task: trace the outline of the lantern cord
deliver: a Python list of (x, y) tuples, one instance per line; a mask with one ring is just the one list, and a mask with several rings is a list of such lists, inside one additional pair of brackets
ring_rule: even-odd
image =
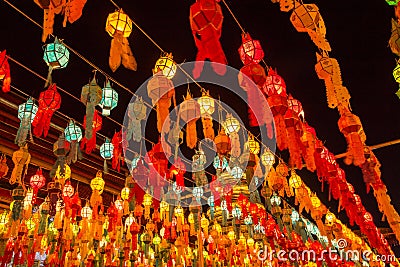
[(241, 25), (236, 17), (228, 5), (225, 0), (221, 0), (222, 2), (228, 10), (231, 15), (241, 30), (244, 35), (246, 33), (244, 29)]

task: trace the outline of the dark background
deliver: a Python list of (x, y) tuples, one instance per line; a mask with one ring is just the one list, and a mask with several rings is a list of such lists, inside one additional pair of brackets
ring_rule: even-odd
[[(400, 101), (395, 94), (398, 88), (391, 74), (397, 61), (388, 46), (391, 27), (390, 21), (394, 14), (394, 9), (383, 0), (351, 1), (316, 1), (327, 27), (327, 37), (333, 50), (330, 55), (339, 61), (345, 86), (350, 90), (352, 111), (361, 118), (367, 137), (367, 145), (373, 145), (399, 138), (399, 117)], [(290, 14), (281, 12), (278, 5), (266, 0), (238, 0), (227, 2), (244, 28), (256, 39), (260, 40), (265, 52), (265, 60), (271, 66), (278, 69), (280, 75), (285, 79), (289, 93), (302, 102), (308, 123), (316, 129), (318, 136), (334, 154), (346, 152), (346, 142), (337, 125), (339, 113), (327, 107), (324, 82), (316, 76), (314, 69), (316, 48), (306, 33), (297, 33), (289, 20)], [(196, 51), (189, 23), (189, 8), (193, 1), (176, 0), (162, 1), (125, 1), (117, 2), (133, 20), (141, 26), (165, 51), (172, 52), (177, 63), (195, 60)], [(104, 30), (107, 15), (116, 9), (108, 0), (89, 0), (84, 9), (82, 17), (72, 25), (62, 28), (63, 15), (57, 15), (53, 33), (109, 74), (108, 57), (111, 38)], [(4, 1), (0, 1), (0, 50), (7, 49), (8, 54), (44, 76), (47, 76), (47, 67), (42, 58), (41, 30), (10, 7)], [(150, 75), (155, 62), (160, 55), (160, 51), (148, 41), (135, 27), (129, 41), (138, 63), (138, 72), (127, 71), (121, 66), (112, 76), (134, 92)], [(394, 206), (399, 212), (400, 208), (399, 196), (400, 182), (399, 145), (374, 150), (382, 165), (382, 179), (387, 186)], [(53, 71), (53, 81), (79, 98), (81, 89), (90, 80), (92, 68), (71, 53), (70, 62), (66, 69)], [(237, 50), (241, 43), (241, 32), (225, 7), (221, 4), (225, 16), (221, 41), (230, 66), (237, 68), (242, 67)], [(387, 223), (382, 221), (372, 190), (367, 195), (360, 168), (347, 166), (338, 160), (346, 172), (348, 181), (353, 184), (365, 207), (374, 217), (374, 221), (378, 227), (388, 227)], [(43, 81), (10, 62), (13, 85), (37, 98), (44, 85)], [(315, 174), (302, 170), (301, 176), (310, 188), (317, 192), (324, 204), (336, 213), (337, 201), (328, 201), (327, 192), (321, 193), (321, 186)], [(85, 109), (83, 105), (62, 93), (63, 103), (60, 111), (82, 122)], [(11, 2), (38, 22), (42, 22), (43, 12), (32, 0)], [(114, 86), (120, 95), (119, 105), (110, 116), (121, 123), (131, 95), (122, 89)], [(220, 96), (222, 101), (235, 107), (244, 120), (246, 116), (245, 104), (232, 102), (222, 91), (211, 91), (214, 97)], [(121, 127), (105, 119), (104, 126), (101, 132), (109, 137)], [(338, 217), (344, 222), (349, 221), (342, 211)], [(199, 97), (198, 89), (194, 85), (191, 91)], [(104, 78), (98, 74), (99, 85), (103, 84)], [(184, 94), (187, 88), (182, 88), (177, 94)], [(398, 252), (398, 247), (392, 247)]]

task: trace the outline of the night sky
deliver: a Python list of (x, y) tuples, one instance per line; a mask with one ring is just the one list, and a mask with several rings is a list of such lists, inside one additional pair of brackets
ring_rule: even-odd
[[(398, 88), (391, 74), (397, 60), (388, 47), (394, 9), (383, 0), (351, 1), (338, 0), (332, 1), (316, 1), (327, 28), (327, 38), (332, 48), (330, 56), (337, 59), (341, 67), (343, 82), (350, 92), (352, 112), (360, 117), (367, 136), (367, 145), (373, 145), (399, 138), (400, 116), (399, 118), (400, 101), (395, 94)], [(267, 0), (238, 0), (227, 2), (244, 28), (256, 39), (260, 40), (265, 52), (265, 60), (271, 67), (276, 68), (287, 84), (287, 91), (302, 102), (307, 122), (316, 129), (318, 138), (324, 141), (327, 148), (335, 154), (346, 152), (346, 140), (337, 127), (338, 111), (327, 107), (324, 82), (317, 77), (314, 68), (317, 50), (307, 34), (297, 32), (289, 20), (290, 14), (279, 11), (279, 5)], [(57, 15), (53, 33), (128, 88), (133, 92), (150, 77), (153, 66), (161, 52), (141, 33), (135, 28), (128, 40), (138, 63), (138, 72), (132, 72), (121, 67), (113, 74), (108, 66), (108, 59), (111, 37), (104, 31), (107, 15), (116, 10), (108, 0), (88, 0), (81, 18), (73, 24), (62, 29), (63, 15)], [(193, 1), (170, 0), (166, 1), (117, 1), (118, 5), (156, 41), (165, 51), (172, 52), (176, 62), (193, 61), (197, 53), (189, 23), (189, 8)], [(42, 58), (41, 30), (10, 7), (4, 1), (0, 1), (0, 50), (7, 49), (8, 54), (44, 76), (47, 76), (47, 67)], [(387, 185), (394, 207), (400, 212), (400, 182), (399, 145), (374, 150), (382, 165), (382, 180)], [(92, 68), (72, 53), (67, 69), (53, 71), (53, 81), (79, 98), (80, 90), (92, 76)], [(221, 42), (230, 66), (237, 68), (242, 67), (237, 50), (241, 43), (241, 31), (223, 5), (224, 18)], [(340, 166), (345, 169), (348, 181), (353, 184), (365, 207), (374, 217), (375, 224), (379, 227), (388, 227), (387, 223), (382, 221), (372, 190), (367, 196), (360, 168), (347, 166), (339, 159)], [(43, 81), (10, 62), (13, 85), (37, 98), (44, 85)], [(316, 192), (326, 206), (337, 212), (337, 201), (328, 201), (327, 192), (321, 193), (321, 185), (316, 175), (302, 170), (301, 175), (308, 186)], [(63, 103), (60, 111), (82, 122), (85, 106), (62, 93)], [(11, 2), (36, 21), (42, 24), (43, 12), (32, 0)], [(131, 94), (116, 86), (120, 99), (119, 105), (112, 113), (112, 118), (122, 122)], [(219, 95), (223, 101), (232, 106), (246, 119), (245, 103), (234, 103), (221, 91), (210, 91), (213, 96)], [(120, 127), (105, 119), (102, 133), (110, 137)], [(344, 222), (349, 221), (342, 211), (338, 217)], [(97, 74), (99, 85), (103, 85), (104, 76)], [(192, 86), (193, 95), (200, 96), (198, 88)], [(187, 90), (183, 88), (176, 93), (182, 96)], [(304, 3), (315, 3), (309, 0)]]

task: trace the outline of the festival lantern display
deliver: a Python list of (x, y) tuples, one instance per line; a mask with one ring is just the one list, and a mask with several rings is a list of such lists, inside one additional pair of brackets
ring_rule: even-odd
[(112, 109), (113, 109), (117, 106), (118, 102), (118, 94), (111, 86), (110, 82), (108, 81), (107, 80), (106, 84), (102, 90), (102, 98), (99, 104), (102, 110), (102, 115), (105, 116), (109, 116)]
[(46, 137), (48, 133), (50, 126), (50, 122), (53, 115), (55, 111), (59, 109), (61, 104), (61, 97), (57, 90), (56, 84), (51, 84), (48, 89), (40, 93), (38, 110), (34, 119), (32, 122), (32, 126), (34, 127), (33, 132), (35, 136), (39, 137), (43, 134), (44, 137)]
[(239, 52), (240, 58), (244, 65), (247, 65), (251, 63), (259, 63), (264, 57), (264, 52), (261, 46), (260, 41), (252, 39), (249, 33), (246, 33), (242, 34), (242, 44), (238, 50)]
[(108, 15), (105, 29), (109, 35), (113, 38), (111, 43), (109, 61), (109, 65), (112, 71), (114, 72), (118, 69), (121, 64), (126, 68), (135, 71), (137, 70), (137, 63), (135, 58), (130, 48), (128, 38), (132, 32), (132, 21), (121, 9)]
[(213, 69), (218, 75), (225, 75), (227, 61), (219, 39), (220, 39), (222, 30), (223, 14), (220, 5), (216, 2), (220, 2), (217, 0), (196, 0), (196, 2), (190, 6), (190, 23), (196, 46), (198, 50), (195, 66), (193, 70), (193, 75), (195, 79), (199, 78), (203, 69), (205, 59), (208, 59), (212, 62), (211, 65)]
[(0, 80), (2, 80), (3, 81), (2, 90), (5, 93), (9, 92), (10, 90), (11, 79), (10, 68), (8, 61), (8, 58), (6, 54), (6, 50), (2, 50), (4, 51), (0, 52)]
[(101, 104), (100, 103), (102, 99), (102, 90), (100, 86), (98, 86), (95, 77), (93, 77), (92, 81), (88, 84), (82, 87), (81, 96), (81, 101), (86, 107), (86, 111), (85, 136), (89, 141), (92, 137), (93, 133), (93, 123), (95, 110), (95, 106), (99, 104)]
[(197, 137), (196, 122), (200, 116), (200, 106), (198, 102), (192, 98), (192, 97), (189, 92), (188, 92), (186, 97), (180, 106), (179, 113), (179, 117), (187, 124), (186, 129), (186, 143), (188, 147), (193, 149), (197, 144)]
[(171, 99), (175, 96), (175, 91), (174, 86), (171, 80), (160, 72), (154, 73), (152, 78), (148, 81), (147, 88), (148, 95), (152, 100), (153, 105), (156, 105), (157, 115), (157, 128), (160, 133), (168, 132), (170, 125), (169, 112), (169, 108), (171, 105)]
[(54, 42), (48, 44), (44, 46), (44, 53), (43, 58), (46, 63), (49, 67), (47, 80), (45, 86), (46, 86), (52, 83), (51, 75), (54, 68), (55, 69), (60, 69), (64, 68), (68, 65), (69, 59), (69, 52), (68, 50), (63, 43), (58, 40), (58, 38), (55, 38)]
[(209, 96), (209, 92), (203, 92), (202, 95), (197, 101), (200, 107), (201, 118), (202, 122), (203, 128), (204, 137), (207, 139), (214, 140), (215, 135), (213, 127), (212, 116), (215, 110), (215, 102), (213, 98)]

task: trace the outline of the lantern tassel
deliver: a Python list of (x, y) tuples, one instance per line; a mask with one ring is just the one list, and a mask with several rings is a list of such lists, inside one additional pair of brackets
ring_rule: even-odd
[(105, 158), (103, 166), (104, 172), (106, 174), (108, 174), (108, 168), (107, 161)]
[(192, 120), (187, 123), (186, 134), (186, 142), (188, 147), (192, 149), (196, 147), (197, 143), (197, 135), (196, 124), (196, 120)]
[(162, 98), (160, 98), (157, 103), (157, 127), (159, 132), (161, 133), (167, 131), (169, 131), (170, 127), (169, 112), (169, 108), (171, 104), (171, 102), (170, 98), (166, 99)]
[(203, 115), (201, 119), (202, 120), (203, 130), (204, 138), (207, 139), (214, 140), (215, 136), (214, 130), (213, 128), (213, 124), (212, 117), (208, 115)]
[(22, 119), (15, 139), (15, 144), (16, 144), (21, 147), (22, 145), (23, 147), (26, 143), (26, 140), (31, 129), (31, 121), (30, 123), (31, 117), (27, 117)]
[(109, 65), (112, 71), (114, 72), (119, 68), (122, 63), (125, 68), (135, 71), (137, 70), (137, 63), (135, 58), (130, 48), (128, 38), (123, 37), (122, 33), (115, 33), (111, 43), (109, 61)]

